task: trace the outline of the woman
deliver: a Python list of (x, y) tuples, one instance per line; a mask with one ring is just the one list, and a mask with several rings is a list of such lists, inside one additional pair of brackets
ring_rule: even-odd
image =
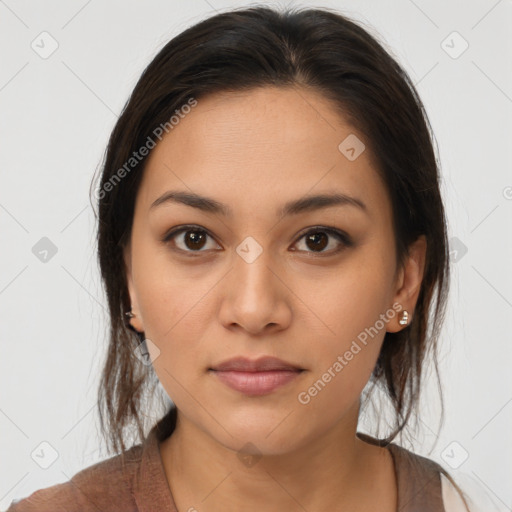
[[(427, 115), (407, 74), (370, 33), (340, 14), (320, 9), (280, 11), (257, 7), (218, 14), (184, 31), (166, 45), (144, 71), (112, 133), (98, 190), (98, 255), (110, 309), (110, 345), (100, 390), (100, 419), (115, 456), (79, 472), (70, 481), (38, 491), (11, 506), (9, 511), (48, 510), (167, 510), (171, 511), (272, 510), (341, 510), (418, 511), (467, 510), (464, 495), (441, 466), (392, 442), (417, 413), (423, 366), (434, 357), (445, 305), (449, 273), (445, 215), (438, 184), (439, 176)], [(377, 391), (389, 400), (395, 417), (383, 439), (356, 431), (367, 402)], [(148, 384), (158, 382), (174, 403), (145, 438), (142, 419)], [(143, 442), (126, 449), (123, 429), (135, 424)]]

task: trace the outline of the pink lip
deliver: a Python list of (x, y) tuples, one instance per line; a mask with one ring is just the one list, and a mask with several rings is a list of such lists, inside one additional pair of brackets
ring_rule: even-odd
[(211, 369), (217, 371), (229, 371), (252, 372), (278, 370), (300, 370), (302, 369), (293, 364), (274, 357), (267, 356), (263, 356), (255, 360), (253, 360), (243, 357), (235, 357), (220, 363), (212, 367)]
[(254, 395), (254, 396), (267, 394), (284, 385), (298, 376), (302, 372), (299, 370), (279, 370), (252, 372), (228, 371), (218, 371), (214, 370), (214, 372), (222, 382), (233, 389), (248, 395)]
[(294, 365), (273, 357), (262, 357), (256, 360), (252, 360), (241, 357), (228, 360), (210, 369), (222, 382), (231, 388), (245, 394), (255, 396), (267, 394), (295, 379), (303, 370)]

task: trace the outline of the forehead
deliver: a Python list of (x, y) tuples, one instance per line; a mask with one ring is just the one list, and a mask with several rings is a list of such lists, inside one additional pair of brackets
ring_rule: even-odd
[[(256, 205), (263, 207), (270, 201), (283, 202), (283, 198), (296, 198), (312, 192), (333, 191), (361, 197), (381, 208), (388, 199), (383, 184), (374, 166), (365, 136), (357, 131), (336, 111), (334, 104), (317, 93), (307, 89), (266, 87), (244, 92), (231, 92), (212, 95), (198, 100), (197, 105), (181, 118), (149, 154), (140, 190), (141, 199), (147, 209), (155, 199), (167, 190), (179, 188), (203, 195), (214, 196), (220, 201), (229, 204), (238, 203), (249, 211)], [(347, 146), (353, 146), (359, 155), (353, 160), (353, 153), (346, 153)]]

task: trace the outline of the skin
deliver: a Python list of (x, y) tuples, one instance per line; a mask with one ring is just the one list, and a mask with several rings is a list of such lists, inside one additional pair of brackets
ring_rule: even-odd
[[(313, 90), (267, 87), (245, 92), (207, 96), (169, 132), (150, 154), (137, 197), (131, 239), (125, 251), (126, 273), (134, 316), (130, 323), (155, 345), (148, 345), (158, 379), (179, 410), (176, 431), (159, 446), (165, 472), (179, 511), (271, 510), (396, 510), (397, 490), (393, 462), (389, 451), (356, 438), (360, 396), (376, 362), (386, 332), (402, 330), (397, 313), (309, 403), (301, 404), (296, 397), (320, 378), (350, 347), (353, 340), (397, 302), (412, 315), (423, 275), (426, 244), (422, 236), (411, 248), (405, 266), (397, 268), (390, 198), (374, 166), (368, 146), (355, 161), (348, 160), (337, 147), (350, 133), (365, 141), (335, 110), (332, 104)], [(252, 359), (272, 355), (306, 369), (291, 382), (262, 397), (251, 397), (227, 387), (208, 368), (238, 354)], [(341, 192), (365, 202), (366, 211), (346, 204), (279, 218), (275, 211), (286, 202), (315, 193)], [(208, 196), (232, 208), (232, 217), (204, 212), (190, 206), (168, 202), (150, 210), (152, 202), (171, 189)], [(315, 226), (333, 227), (346, 232), (354, 243), (348, 247), (331, 235), (319, 250), (302, 235)], [(189, 233), (180, 233), (167, 243), (161, 241), (171, 228), (189, 223), (212, 234), (196, 249)], [(263, 249), (258, 258), (250, 264), (235, 251), (247, 236), (253, 237)], [(249, 443), (244, 453), (257, 455), (249, 466), (237, 455)]]

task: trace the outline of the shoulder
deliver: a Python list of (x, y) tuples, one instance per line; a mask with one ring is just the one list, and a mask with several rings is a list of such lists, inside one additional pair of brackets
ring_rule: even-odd
[[(461, 490), (459, 486), (455, 487), (455, 483), (452, 478), (447, 478), (442, 472), (441, 475), (442, 494), (444, 507), (446, 512), (467, 512), (468, 510), (462, 496), (463, 494), (466, 502), (468, 497), (466, 493), (461, 493)], [(473, 508), (469, 512), (477, 512)]]
[(424, 511), (465, 512), (472, 512), (467, 506), (466, 496), (444, 467), (432, 459), (418, 454), (394, 443), (390, 443), (388, 447), (394, 459), (399, 493), (399, 503), (408, 511), (411, 505), (413, 509), (421, 504)]
[(364, 433), (358, 432), (357, 437), (366, 442), (380, 447), (384, 447), (388, 449), (392, 457), (396, 474), (398, 486), (409, 485), (413, 482), (419, 481), (425, 483), (430, 481), (432, 486), (437, 488), (440, 493), (441, 485), (440, 474), (446, 471), (432, 459), (422, 456), (397, 444), (378, 439)]
[(35, 491), (28, 496), (17, 500), (13, 500), (6, 512), (66, 512), (71, 509), (83, 512), (98, 512), (98, 510), (116, 510), (128, 512), (137, 510), (133, 493), (134, 479), (141, 461), (142, 445), (139, 444), (129, 449), (123, 455), (117, 455), (88, 467), (78, 472), (68, 481)]
[(422, 499), (427, 499), (442, 505), (443, 512), (480, 512), (494, 510), (501, 510), (485, 488), (474, 478), (468, 474), (459, 471), (454, 475), (447, 471), (443, 466), (431, 459), (415, 453), (391, 442), (389, 447), (396, 462), (397, 475), (400, 481), (399, 483), (408, 495), (422, 496)]
[[(463, 472), (458, 471), (455, 478), (450, 480), (443, 475), (441, 476), (442, 482), (443, 497), (445, 508), (445, 512), (466, 512), (467, 509), (470, 512), (504, 512), (510, 510), (498, 496), (488, 487), (484, 486), (483, 481), (476, 477), (476, 473)], [(461, 496), (461, 492), (469, 508), (465, 508)], [(454, 486), (454, 479), (457, 487)]]

